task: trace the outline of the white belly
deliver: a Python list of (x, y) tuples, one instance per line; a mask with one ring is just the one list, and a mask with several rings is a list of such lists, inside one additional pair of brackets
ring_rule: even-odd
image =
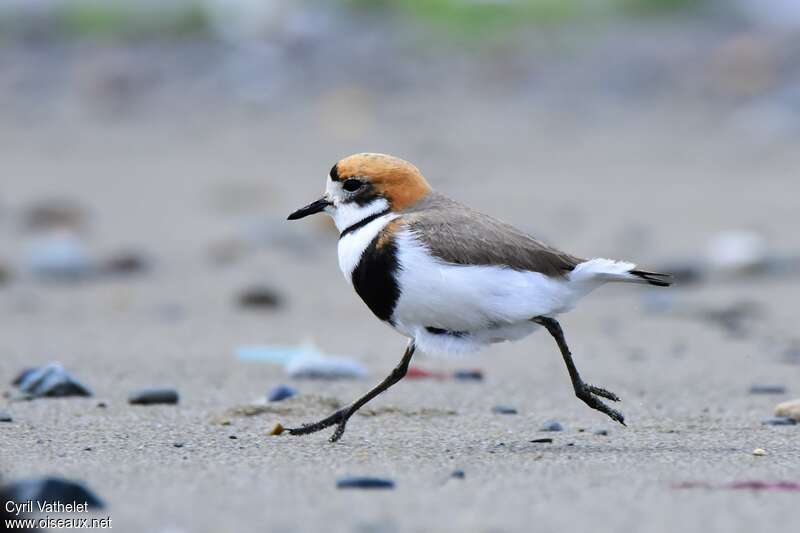
[[(468, 266), (445, 263), (433, 256), (407, 229), (398, 233), (397, 240), (401, 294), (392, 317), (397, 329), (416, 340), (418, 347), (424, 351), (443, 352), (475, 350), (486, 344), (519, 339), (531, 333), (537, 326), (529, 319), (542, 315), (553, 315), (569, 310), (578, 298), (587, 292), (565, 279), (555, 279), (536, 272), (524, 272), (497, 266)], [(434, 334), (426, 330), (427, 326), (462, 334)]]

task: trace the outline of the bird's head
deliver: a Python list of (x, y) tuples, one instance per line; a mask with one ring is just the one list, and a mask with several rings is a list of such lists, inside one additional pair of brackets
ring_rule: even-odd
[(288, 220), (296, 220), (318, 212), (326, 212), (331, 216), (340, 231), (372, 215), (385, 212), (398, 212), (413, 204), (430, 192), (431, 188), (418, 169), (413, 165), (401, 159), (389, 155), (374, 153), (361, 153), (346, 157), (335, 164), (328, 175), (325, 194), (319, 199), (289, 215)]

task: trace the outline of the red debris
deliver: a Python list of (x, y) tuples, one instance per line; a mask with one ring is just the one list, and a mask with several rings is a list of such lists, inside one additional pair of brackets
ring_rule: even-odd
[(415, 366), (410, 366), (408, 370), (406, 375), (406, 379), (423, 379), (427, 378), (438, 379), (443, 379), (447, 376), (444, 373), (426, 370)]

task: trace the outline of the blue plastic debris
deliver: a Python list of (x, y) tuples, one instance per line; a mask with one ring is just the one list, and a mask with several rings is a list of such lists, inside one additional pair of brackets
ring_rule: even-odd
[(21, 391), (35, 397), (92, 396), (92, 391), (65, 370), (61, 364), (54, 362), (40, 368), (25, 370), (15, 379), (15, 383)]
[(298, 394), (298, 391), (294, 388), (285, 384), (281, 384), (273, 388), (268, 394), (267, 398), (269, 402), (278, 402), (292, 397)]

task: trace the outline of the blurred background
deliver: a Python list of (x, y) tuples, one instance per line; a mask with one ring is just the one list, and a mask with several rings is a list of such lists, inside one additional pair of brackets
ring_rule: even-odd
[[(800, 243), (800, 2), (783, 0), (7, 0), (0, 4), (0, 337), (0, 378), (5, 384), (22, 369), (58, 360), (88, 382), (110, 408), (100, 417), (93, 404), (8, 403), (20, 426), (0, 428), (4, 479), (56, 471), (93, 482), (115, 505), (117, 515), (145, 529), (154, 523), (181, 523), (199, 501), (208, 504), (190, 530), (222, 525), (225, 512), (245, 516), (253, 509), (226, 499), (195, 475), (199, 469), (232, 492), (251, 491), (264, 444), (232, 449), (227, 428), (208, 427), (208, 418), (234, 403), (247, 401), (281, 379), (279, 370), (237, 359), (237, 347), (255, 344), (294, 345), (313, 340), (324, 352), (348, 354), (368, 368), (371, 381), (381, 378), (399, 357), (404, 341), (376, 321), (341, 278), (336, 259), (336, 232), (326, 218), (285, 222), (288, 213), (318, 197), (332, 163), (356, 151), (386, 152), (414, 162), (436, 188), (577, 255), (614, 257), (677, 273), (680, 287), (668, 293), (604, 288), (572, 321), (587, 370), (612, 389), (645, 391), (644, 382), (658, 383), (663, 399), (627, 408), (644, 418), (686, 384), (705, 399), (759, 381), (792, 381), (800, 360), (795, 304)], [(551, 341), (538, 335), (533, 344), (496, 347), (489, 359), (458, 362), (422, 359), (432, 367), (483, 366), (498, 360), (498, 375), (509, 378), (504, 394), (531, 409), (573, 401)], [(178, 385), (185, 410), (157, 412), (157, 420), (124, 411), (127, 390), (156, 383)], [(423, 402), (486, 410), (485, 399), (425, 385)], [(186, 468), (157, 446), (175, 441), (195, 442), (203, 467)], [(535, 397), (518, 378), (523, 367), (542, 388), (564, 380), (552, 400)], [(337, 383), (307, 387), (347, 400), (367, 385)], [(152, 466), (155, 453), (162, 491), (149, 492), (142, 465)], [(236, 430), (262, 442), (264, 421)], [(566, 417), (592, 417), (583, 406), (571, 404)], [(527, 354), (533, 345), (541, 353), (534, 368)], [(689, 399), (672, 414), (695, 412)], [(301, 499), (311, 496), (293, 486), (287, 493)], [(363, 419), (349, 431), (371, 432)], [(322, 513), (307, 526), (327, 524)], [(242, 474), (230, 482), (229, 468)]]

